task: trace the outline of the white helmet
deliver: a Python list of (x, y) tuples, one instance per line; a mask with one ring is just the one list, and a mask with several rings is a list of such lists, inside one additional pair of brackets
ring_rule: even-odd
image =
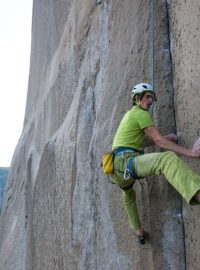
[[(132, 98), (136, 95), (139, 94), (141, 94), (145, 92), (151, 92), (155, 94), (155, 93), (151, 84), (145, 83), (139, 83), (141, 84), (136, 84), (138, 85), (134, 86), (131, 92)], [(155, 99), (156, 101), (156, 98)]]

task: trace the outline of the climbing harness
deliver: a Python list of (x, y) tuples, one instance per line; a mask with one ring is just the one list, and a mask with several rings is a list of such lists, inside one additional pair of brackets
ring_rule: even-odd
[[(141, 155), (145, 154), (144, 153), (143, 151), (140, 151), (136, 149), (128, 147), (120, 147), (115, 150), (114, 151), (114, 157), (118, 156), (119, 154), (123, 158), (125, 163), (125, 167), (124, 172), (116, 169), (114, 170), (122, 174), (125, 181), (129, 180), (132, 176), (132, 178), (139, 181), (141, 188), (143, 188), (143, 186), (140, 180), (141, 178), (137, 176), (135, 172), (134, 171), (134, 161), (137, 155), (132, 157), (129, 161), (128, 163), (127, 160), (128, 157), (125, 156), (125, 154), (130, 153), (138, 153)], [(121, 189), (125, 191), (131, 189), (134, 183), (132, 183), (132, 184), (126, 187), (123, 187), (119, 186), (120, 188)]]
[(125, 164), (125, 167), (124, 172), (122, 172), (116, 169), (115, 170), (120, 173), (123, 173), (123, 177), (125, 181), (129, 180), (132, 176), (133, 179), (139, 179), (139, 177), (135, 174), (134, 169), (134, 160), (136, 156), (131, 157), (130, 161), (128, 162), (127, 163), (127, 158), (129, 158), (125, 155), (128, 153), (138, 153), (143, 154), (143, 151), (140, 151), (136, 149), (129, 147), (120, 147), (115, 150), (114, 151), (114, 157), (121, 155), (121, 156), (124, 160)]

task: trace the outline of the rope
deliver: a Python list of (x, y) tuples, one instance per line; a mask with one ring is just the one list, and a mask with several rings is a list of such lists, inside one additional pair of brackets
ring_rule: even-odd
[[(155, 93), (155, 38), (154, 21), (154, 0), (152, 0), (151, 6), (152, 10), (152, 19), (151, 23), (152, 29), (151, 33), (152, 45), (152, 51), (151, 55), (152, 59), (152, 85), (154, 93)], [(154, 98), (155, 94), (153, 95), (152, 110), (151, 114), (153, 115), (154, 111), (154, 105), (155, 101)]]

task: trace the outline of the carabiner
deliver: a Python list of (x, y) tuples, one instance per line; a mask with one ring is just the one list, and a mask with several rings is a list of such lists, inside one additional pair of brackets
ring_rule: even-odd
[(127, 167), (124, 171), (124, 180), (126, 180), (130, 179), (130, 172), (128, 168)]
[(124, 152), (122, 152), (122, 156), (125, 161), (125, 167), (126, 165), (124, 172), (124, 180), (126, 180), (130, 179), (130, 171), (128, 167), (127, 160), (126, 156), (124, 156)]

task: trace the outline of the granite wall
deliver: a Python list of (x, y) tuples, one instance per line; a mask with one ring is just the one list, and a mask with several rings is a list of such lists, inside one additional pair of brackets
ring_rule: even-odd
[[(13, 158), (4, 200), (0, 224), (0, 269), (9, 270), (67, 270), (110, 269), (145, 270), (165, 269), (180, 270), (187, 269), (191, 270), (198, 269), (199, 243), (198, 225), (200, 221), (197, 207), (188, 207), (173, 188), (162, 177), (143, 179), (142, 184), (136, 183), (139, 213), (144, 227), (150, 234), (149, 242), (143, 246), (139, 246), (130, 227), (122, 205), (121, 190), (111, 184), (101, 171), (100, 160), (103, 153), (111, 148), (113, 137), (124, 112), (131, 107), (130, 87), (140, 81), (152, 81), (152, 16), (151, 1), (126, 0), (122, 1), (96, 0), (59, 0), (55, 1), (33, 0), (32, 40), (29, 83), (23, 131), (16, 148)], [(187, 1), (155, 1), (155, 83), (158, 100), (154, 113), (155, 121), (162, 133), (178, 132), (180, 142), (189, 147), (199, 134), (198, 121), (199, 108), (198, 104), (199, 14), (199, 4), (197, 0), (192, 2)], [(199, 171), (198, 161), (188, 160), (193, 168)]]

